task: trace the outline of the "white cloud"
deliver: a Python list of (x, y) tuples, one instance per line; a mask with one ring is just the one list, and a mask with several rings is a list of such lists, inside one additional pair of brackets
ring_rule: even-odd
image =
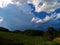
[(43, 20), (37, 17), (33, 17), (31, 21), (37, 23), (42, 23), (43, 21)]
[[(35, 10), (36, 12), (45, 11), (49, 12), (53, 10), (54, 12), (55, 9), (60, 7), (60, 4), (57, 3), (57, 0), (36, 0), (31, 2), (33, 2), (33, 5), (35, 5)], [(40, 2), (43, 2), (43, 5), (40, 7), (38, 6)]]
[(3, 21), (3, 17), (0, 16), (0, 23), (4, 22)]
[[(33, 14), (31, 13), (32, 10), (31, 9), (30, 7), (27, 7), (28, 5), (25, 5), (25, 4), (32, 3), (35, 6), (35, 10), (36, 12), (41, 12), (41, 11), (52, 12), (56, 9), (60, 7), (60, 3), (57, 3), (57, 0), (12, 0), (16, 4), (18, 3), (19, 6), (20, 6), (20, 8), (24, 13), (29, 14), (30, 13), (30, 14)], [(32, 18), (32, 21), (34, 21), (34, 22), (39, 23), (39, 22), (42, 23), (43, 22), (49, 21), (49, 20), (54, 19), (54, 17), (56, 17), (55, 14), (52, 14), (51, 16), (47, 16), (44, 19), (42, 19), (35, 17)], [(42, 5), (39, 5), (42, 2)], [(20, 4), (22, 4), (20, 5)], [(23, 8), (25, 8), (23, 9)], [(23, 5), (23, 6), (22, 6)], [(29, 9), (28, 9), (29, 8)], [(25, 10), (24, 9), (25, 9)], [(28, 12), (28, 13), (27, 13)]]
[(60, 17), (60, 13), (56, 14), (54, 15), (56, 15), (56, 19), (55, 20), (59, 19)]
[(57, 18), (60, 18), (60, 12), (58, 15), (57, 13)]
[[(60, 7), (60, 2), (59, 4), (57, 0), (0, 0), (0, 7), (5, 7), (9, 4), (12, 3), (10, 4), (15, 4), (19, 5), (31, 3), (35, 6), (35, 11), (37, 12), (44, 11), (49, 12), (53, 11), (58, 8)], [(41, 3), (44, 3), (42, 5), (38, 5)]]
[(43, 19), (45, 22), (50, 20), (52, 18), (48, 16), (47, 16)]
[(28, 0), (12, 0), (13, 3), (16, 4), (20, 5), (23, 4), (27, 3)]
[(41, 19), (37, 17), (33, 17), (31, 21), (37, 23), (43, 23), (48, 21), (52, 19), (52, 17), (47, 16), (43, 19)]
[(55, 19), (60, 18), (60, 14), (57, 14), (57, 16), (54, 12), (54, 14), (50, 14), (52, 15), (50, 16), (47, 15), (45, 18), (41, 19), (37, 17), (33, 17), (31, 21), (37, 23), (44, 23), (51, 20), (57, 20)]
[(0, 0), (0, 8), (6, 7), (8, 4), (12, 4), (13, 2), (10, 0)]
[[(28, 3), (32, 3), (35, 7), (35, 11), (38, 12), (43, 11), (50, 12), (55, 10), (56, 9), (60, 7), (60, 2), (59, 4), (57, 0), (14, 0), (12, 1), (16, 3), (19, 2), (21, 4)], [(42, 1), (43, 5), (39, 6), (39, 5)]]

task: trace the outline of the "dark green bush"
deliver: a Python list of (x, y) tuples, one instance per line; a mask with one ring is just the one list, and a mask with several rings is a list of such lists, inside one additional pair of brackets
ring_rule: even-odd
[(43, 36), (44, 32), (45, 31), (36, 30), (30, 29), (28, 29), (23, 32), (23, 33), (30, 36)]

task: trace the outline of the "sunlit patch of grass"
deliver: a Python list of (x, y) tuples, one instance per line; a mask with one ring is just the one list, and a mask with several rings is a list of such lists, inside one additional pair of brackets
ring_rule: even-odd
[(60, 45), (60, 43), (54, 42), (48, 41), (50, 42), (46, 41), (48, 42), (41, 43), (40, 45)]
[(58, 42), (56, 43), (60, 43), (60, 37), (56, 37), (53, 41)]

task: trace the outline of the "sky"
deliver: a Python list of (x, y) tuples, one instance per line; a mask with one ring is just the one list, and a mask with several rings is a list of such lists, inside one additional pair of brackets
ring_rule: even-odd
[(19, 30), (32, 29), (39, 29), (43, 30), (49, 28), (47, 27), (52, 27), (56, 28), (56, 29), (60, 27), (60, 0), (0, 0), (0, 27), (4, 27), (9, 29), (12, 30)]

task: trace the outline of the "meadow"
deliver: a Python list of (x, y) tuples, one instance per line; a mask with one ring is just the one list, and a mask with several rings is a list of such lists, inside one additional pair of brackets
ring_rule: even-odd
[[(11, 32), (5, 31), (0, 31), (0, 45), (60, 45), (60, 42), (57, 41), (60, 41), (59, 39), (57, 39), (59, 40), (55, 39), (55, 36), (53, 40), (49, 40), (49, 38), (48, 37), (43, 35), (44, 36), (37, 36), (36, 34), (34, 35), (30, 35), (30, 32), (29, 34), (28, 32), (29, 35), (28, 35), (24, 33), (19, 32), (21, 33), (16, 33), (20, 31)], [(26, 32), (26, 31), (25, 30), (25, 32)]]

